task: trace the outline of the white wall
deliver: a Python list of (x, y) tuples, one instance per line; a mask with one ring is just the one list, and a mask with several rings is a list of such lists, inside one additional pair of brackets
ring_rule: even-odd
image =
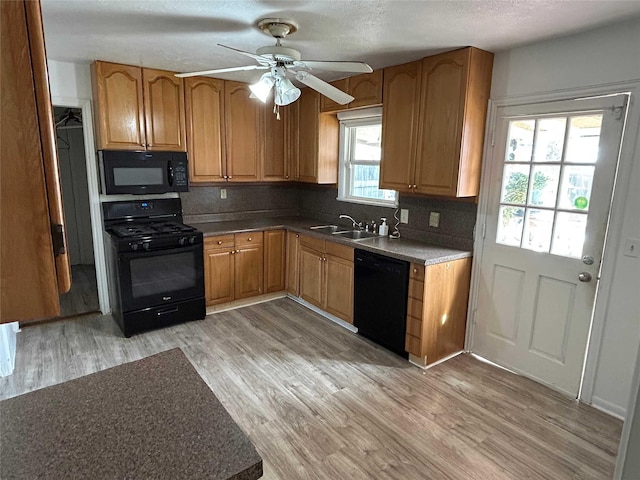
[(49, 60), (48, 65), (51, 94), (52, 97), (63, 97), (79, 99), (92, 99), (91, 85), (90, 64), (78, 64)]
[[(495, 58), (492, 91), (492, 99), (522, 96), (632, 81), (640, 81), (640, 18), (570, 36), (538, 43), (498, 53)], [(628, 152), (625, 161), (628, 174), (619, 179), (619, 186), (629, 186), (626, 197), (621, 199), (619, 214), (611, 226), (611, 232), (619, 235), (614, 257), (609, 257), (613, 265), (612, 275), (602, 280), (611, 284), (610, 298), (598, 298), (605, 309), (605, 320), (591, 399), (594, 405), (620, 416), (625, 414), (636, 356), (640, 342), (640, 259), (623, 256), (622, 250), (626, 237), (640, 238), (640, 131), (626, 131), (624, 142)], [(640, 99), (636, 98), (630, 111), (636, 114), (640, 104)]]

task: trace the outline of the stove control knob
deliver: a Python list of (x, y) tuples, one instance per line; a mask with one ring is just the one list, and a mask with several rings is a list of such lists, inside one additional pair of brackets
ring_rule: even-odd
[(179, 245), (185, 245), (186, 241), (186, 237), (180, 237), (178, 241)]
[(144, 250), (149, 250), (149, 246), (150, 246), (148, 242), (146, 242), (142, 244)]
[(129, 243), (130, 248), (135, 251), (136, 249), (137, 251), (138, 245), (137, 243)]
[(193, 236), (189, 238), (189, 244), (194, 244), (196, 239), (195, 236)]

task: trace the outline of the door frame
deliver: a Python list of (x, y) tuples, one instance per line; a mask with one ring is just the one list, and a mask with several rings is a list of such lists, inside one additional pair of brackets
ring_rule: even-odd
[[(618, 255), (621, 241), (625, 203), (629, 186), (635, 143), (640, 141), (639, 137), (635, 142), (625, 139), (625, 132), (637, 133), (640, 122), (640, 110), (634, 103), (640, 91), (640, 82), (620, 82), (584, 88), (567, 89), (529, 95), (505, 97), (490, 99), (483, 154), (483, 159), (478, 207), (474, 235), (473, 261), (470, 296), (467, 317), (468, 317), (465, 341), (465, 351), (470, 352), (474, 331), (480, 281), (480, 267), (484, 250), (484, 239), (482, 234), (486, 224), (487, 213), (489, 206), (489, 190), (495, 150), (495, 131), (499, 120), (498, 109), (504, 107), (522, 106), (540, 103), (572, 100), (583, 98), (629, 93), (630, 97), (627, 109), (627, 121), (624, 129), (616, 173), (613, 194), (600, 271), (600, 281), (597, 289), (589, 336), (587, 340), (585, 357), (578, 399), (586, 403), (592, 404), (593, 391), (611, 290), (611, 280), (615, 272), (615, 261)], [(593, 405), (620, 418), (624, 417), (625, 412), (612, 405)]]
[(52, 96), (52, 104), (56, 106), (74, 108), (80, 108), (82, 112), (82, 118), (84, 145), (87, 176), (91, 225), (99, 307), (103, 315), (111, 313), (111, 307), (109, 301), (107, 274), (106, 256), (104, 240), (102, 214), (99, 189), (97, 163), (95, 153), (92, 104), (90, 100), (77, 98)]

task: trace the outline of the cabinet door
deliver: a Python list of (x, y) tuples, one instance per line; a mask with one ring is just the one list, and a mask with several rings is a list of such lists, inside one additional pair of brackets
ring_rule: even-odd
[(287, 246), (286, 250), (287, 262), (287, 273), (286, 277), (287, 291), (291, 294), (297, 297), (300, 293), (299, 288), (299, 234), (291, 232), (287, 232)]
[[(335, 102), (322, 94), (321, 99), (321, 103), (320, 112), (334, 112), (351, 108), (351, 104), (342, 105)], [(344, 79), (336, 80), (329, 83), (333, 86), (345, 92), (345, 93), (349, 93), (350, 81), (349, 77)]]
[[(47, 153), (46, 144), (54, 145), (53, 137), (48, 141), (42, 137), (54, 131), (52, 114), (45, 118), (41, 113), (43, 97), (50, 104), (44, 56), (44, 36), (42, 30), (39, 2), (0, 2), (2, 41), (0, 45), (2, 97), (1, 110), (2, 160), (0, 164), (0, 202), (2, 206), (0, 225), (2, 236), (0, 255), (0, 323), (59, 316), (59, 295), (51, 235), (52, 205), (48, 200), (47, 184), (52, 180), (45, 165)], [(49, 163), (58, 163), (53, 150)], [(5, 356), (4, 344), (0, 349)], [(41, 55), (36, 55), (36, 50), (40, 50)]]
[(96, 112), (97, 142), (97, 149), (145, 150), (146, 146), (143, 94), (143, 87), (142, 68), (97, 61), (92, 64), (92, 75), (94, 98), (94, 105)]
[(286, 130), (287, 124), (287, 118), (290, 113), (290, 105), (286, 106), (280, 107), (280, 120), (273, 112), (273, 106), (268, 104), (260, 107), (262, 119), (262, 132), (261, 136), (263, 140), (262, 165), (262, 180), (269, 181), (284, 181), (288, 180), (288, 176), (287, 159), (285, 143), (287, 138)]
[(285, 266), (286, 233), (284, 230), (264, 231), (264, 293), (278, 292), (285, 289)]
[(190, 182), (209, 182), (224, 181), (226, 167), (224, 125), (224, 84), (222, 80), (204, 77), (185, 78), (185, 91), (187, 142), (189, 158)]
[(263, 247), (261, 243), (256, 245), (248, 245), (237, 248), (235, 252), (235, 298), (240, 299), (260, 295), (263, 291)]
[(204, 249), (205, 284), (206, 300), (207, 305), (212, 305), (229, 302), (234, 300), (234, 261), (233, 248), (227, 248), (223, 249)]
[(377, 70), (368, 74), (362, 74), (349, 78), (349, 92), (355, 99), (349, 104), (349, 108), (369, 107), (370, 106), (379, 105), (383, 103), (382, 97), (383, 91), (383, 70)]
[(323, 295), (323, 275), (324, 269), (323, 254), (317, 251), (302, 245), (300, 247), (299, 277), (300, 285), (300, 297), (312, 304), (320, 308), (324, 308)]
[(149, 69), (143, 69), (144, 103), (146, 126), (147, 149), (165, 151), (186, 151), (184, 105), (184, 94), (183, 79), (175, 77), (174, 72)]
[(332, 255), (327, 254), (325, 264), (325, 274), (326, 288), (325, 305), (324, 309), (328, 312), (349, 323), (353, 323), (354, 274), (354, 266), (353, 261), (349, 261)]
[(260, 157), (258, 143), (260, 115), (259, 102), (249, 97), (251, 93), (247, 84), (237, 82), (225, 81), (225, 116), (228, 181), (257, 181), (259, 177), (259, 167)]
[(380, 188), (409, 192), (413, 191), (415, 163), (415, 147), (417, 139), (421, 72), (422, 62), (413, 62), (384, 69), (383, 94), (384, 99), (382, 121), (382, 148)]
[(421, 193), (449, 196), (476, 196), (479, 190), (480, 170), (493, 55), (478, 49), (468, 48), (426, 58), (423, 62), (420, 125), (417, 156), (416, 177), (417, 191)]
[(286, 177), (289, 181), (296, 180), (299, 175), (298, 171), (299, 145), (299, 102), (295, 102), (287, 106), (288, 109), (285, 118), (285, 147)]
[(301, 182), (316, 183), (317, 177), (318, 130), (319, 130), (318, 120), (320, 99), (320, 95), (309, 88), (304, 88), (298, 103), (299, 110), (298, 135), (298, 155), (296, 172), (297, 176), (296, 180)]
[(471, 267), (471, 259), (464, 259), (428, 266), (426, 270), (422, 339), (423, 352), (427, 357), (427, 363), (430, 364), (454, 353), (461, 351), (464, 347), (464, 342)]

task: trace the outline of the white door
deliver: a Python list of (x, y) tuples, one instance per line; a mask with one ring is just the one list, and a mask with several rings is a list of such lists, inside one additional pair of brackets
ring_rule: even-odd
[(494, 146), (491, 160), (484, 243), (480, 263), (475, 322), (471, 346), (474, 353), (574, 396), (578, 394), (597, 285), (624, 119), (626, 95), (612, 97), (541, 104), (499, 109)]

